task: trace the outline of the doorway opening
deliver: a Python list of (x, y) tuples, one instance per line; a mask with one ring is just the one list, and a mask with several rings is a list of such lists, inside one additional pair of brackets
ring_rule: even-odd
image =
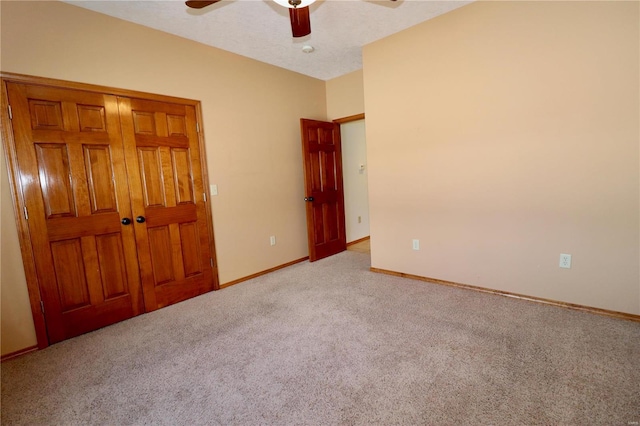
[(364, 117), (356, 120), (340, 123), (340, 129), (342, 144), (343, 181), (345, 205), (345, 221), (347, 249), (357, 251), (370, 253), (369, 239), (370, 235), (369, 223), (368, 174), (365, 122)]

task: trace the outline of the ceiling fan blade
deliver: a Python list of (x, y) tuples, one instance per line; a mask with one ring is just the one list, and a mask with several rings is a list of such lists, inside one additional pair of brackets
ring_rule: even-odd
[(290, 8), (289, 10), (293, 37), (302, 37), (310, 34), (311, 32), (309, 9), (309, 6), (299, 8)]
[(188, 7), (196, 9), (200, 9), (210, 5), (216, 3), (221, 0), (200, 1), (189, 0), (191, 1), (186, 1), (185, 3)]

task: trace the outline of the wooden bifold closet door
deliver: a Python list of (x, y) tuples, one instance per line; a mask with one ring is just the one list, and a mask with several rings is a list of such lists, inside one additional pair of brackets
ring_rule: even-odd
[(49, 343), (54, 343), (212, 290), (217, 282), (212, 244), (206, 209), (200, 145), (196, 127), (196, 112), (193, 105), (138, 99), (104, 93), (42, 85), (6, 82), (7, 95), (12, 114), (11, 122), (16, 175), (16, 189), (21, 192), (27, 227), (21, 235), (29, 240)]
[(195, 109), (191, 106), (172, 104), (146, 100), (120, 98), (119, 102), (133, 205), (133, 214), (136, 218), (136, 225), (143, 220), (144, 226), (136, 227), (136, 238), (138, 245), (145, 304), (147, 312), (212, 290), (212, 260), (209, 245), (198, 144)]

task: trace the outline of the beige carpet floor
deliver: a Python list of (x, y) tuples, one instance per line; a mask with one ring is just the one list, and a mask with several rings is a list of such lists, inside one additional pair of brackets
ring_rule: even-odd
[(311, 264), (307, 262), (84, 335), (2, 364), (1, 368), (2, 424), (214, 425), (338, 425), (398, 424), (415, 425), (628, 425), (640, 422), (640, 324), (486, 294), (371, 273), (367, 254), (348, 252)]

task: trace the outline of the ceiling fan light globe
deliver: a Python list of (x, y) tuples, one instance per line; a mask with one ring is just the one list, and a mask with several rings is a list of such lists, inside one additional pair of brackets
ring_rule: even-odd
[(289, 0), (274, 0), (276, 3), (284, 7), (289, 8), (301, 8), (306, 7), (313, 3), (316, 0), (301, 0), (299, 5), (295, 5), (295, 6), (289, 3)]

